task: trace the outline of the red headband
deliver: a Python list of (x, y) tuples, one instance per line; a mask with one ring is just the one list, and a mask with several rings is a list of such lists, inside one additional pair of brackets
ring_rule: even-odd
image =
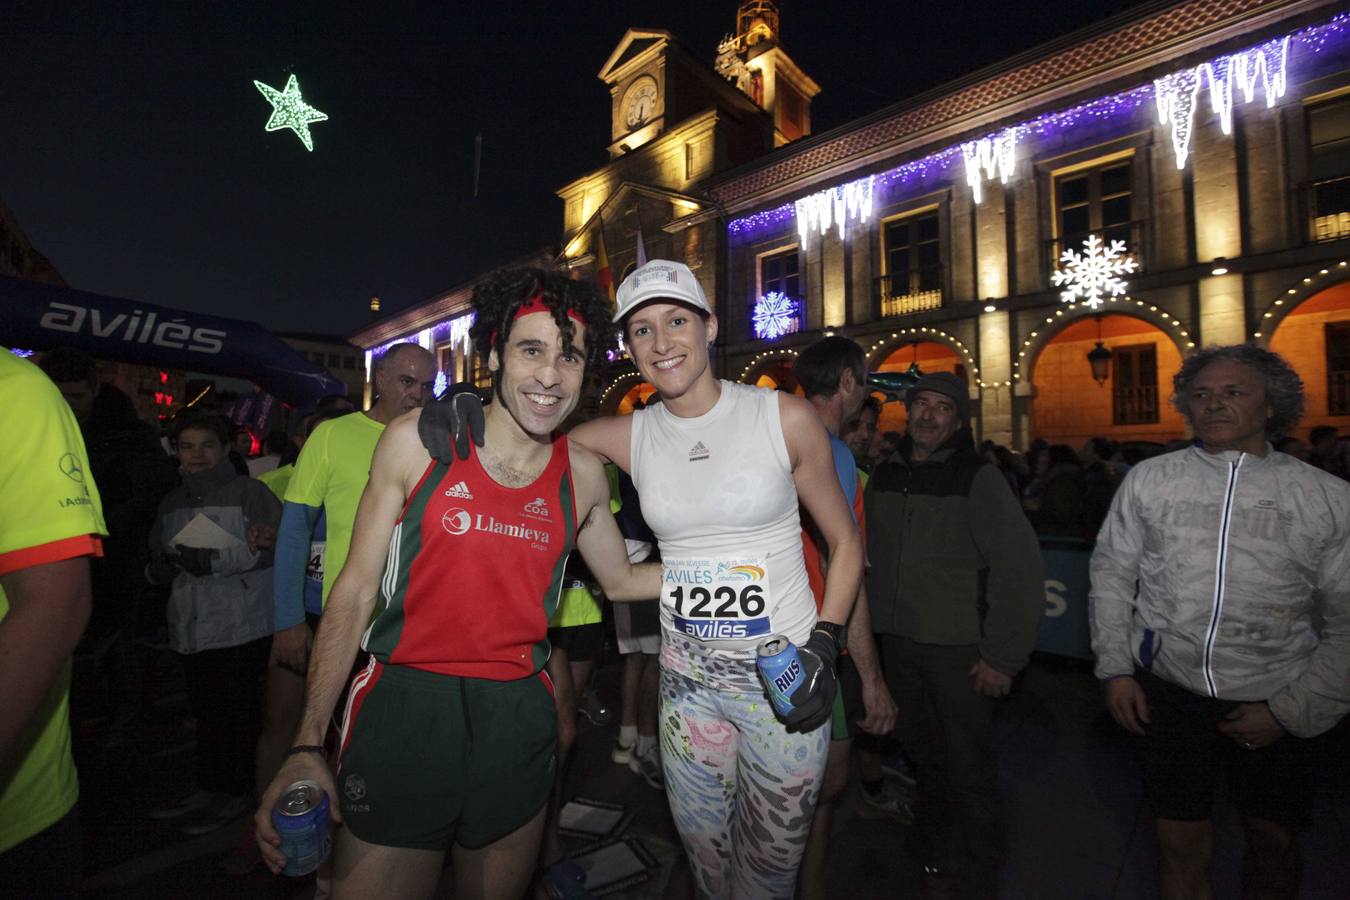
[[(519, 307), (512, 318), (512, 321), (518, 320), (525, 316), (539, 312), (554, 312), (543, 301), (541, 293), (537, 293)], [(569, 308), (565, 311), (567, 316), (583, 326), (587, 326), (587, 322), (575, 308)], [(497, 340), (498, 332), (494, 330), (491, 335), (489, 343), (495, 347)]]

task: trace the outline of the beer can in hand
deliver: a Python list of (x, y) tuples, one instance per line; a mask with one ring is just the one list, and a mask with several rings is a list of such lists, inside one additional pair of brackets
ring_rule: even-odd
[(772, 704), (779, 716), (786, 716), (796, 709), (790, 697), (802, 683), (804, 673), (798, 651), (794, 644), (783, 635), (772, 635), (758, 646), (756, 661), (758, 670)]
[(287, 862), (281, 874), (294, 877), (306, 875), (316, 870), (329, 855), (332, 845), (329, 816), (330, 804), (328, 796), (316, 780), (302, 780), (289, 785), (281, 795), (271, 814), (272, 822), (281, 839), (280, 849), (286, 854)]

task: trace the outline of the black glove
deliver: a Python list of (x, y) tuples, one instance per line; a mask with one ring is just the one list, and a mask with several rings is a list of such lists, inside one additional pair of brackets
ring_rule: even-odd
[(183, 545), (173, 545), (179, 555), (178, 562), (182, 569), (191, 575), (199, 577), (210, 575), (212, 571), (212, 561), (215, 551), (207, 548), (196, 548)]
[(431, 456), (443, 464), (452, 465), (455, 459), (468, 459), (470, 438), (479, 448), (484, 445), (484, 415), (482, 402), (473, 386), (465, 382), (459, 382), (450, 386), (441, 398), (424, 405), (418, 420), (419, 437)]
[(806, 644), (797, 649), (803, 671), (802, 683), (790, 697), (794, 707), (792, 712), (782, 718), (789, 731), (806, 733), (818, 728), (831, 719), (837, 686), (836, 665), (838, 649), (833, 637), (821, 630), (814, 630)]

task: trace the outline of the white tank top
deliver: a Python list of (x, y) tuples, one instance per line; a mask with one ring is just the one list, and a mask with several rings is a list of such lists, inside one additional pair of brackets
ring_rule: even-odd
[(798, 500), (779, 414), (779, 397), (773, 391), (721, 380), (721, 395), (712, 409), (701, 416), (681, 419), (661, 404), (634, 413), (631, 438), (631, 474), (642, 501), (644, 519), (657, 537), (662, 556), (663, 586), (660, 611), (663, 630), (663, 662), (702, 681), (717, 670), (669, 651), (672, 645), (713, 662), (711, 658), (753, 661), (756, 647), (771, 634), (783, 634), (798, 645), (808, 638), (817, 616), (804, 565)]

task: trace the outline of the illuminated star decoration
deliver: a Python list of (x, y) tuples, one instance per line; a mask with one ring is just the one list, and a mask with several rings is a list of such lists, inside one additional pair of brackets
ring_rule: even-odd
[(1094, 233), (1084, 241), (1083, 254), (1073, 249), (1065, 249), (1059, 258), (1063, 266), (1052, 274), (1054, 286), (1067, 286), (1060, 296), (1065, 303), (1080, 298), (1094, 309), (1101, 305), (1104, 296), (1119, 296), (1125, 293), (1127, 284), (1118, 277), (1123, 274), (1133, 274), (1138, 268), (1133, 256), (1123, 255), (1126, 249), (1125, 241), (1113, 240), (1109, 246), (1103, 246), (1102, 239)]
[(252, 82), (273, 106), (273, 112), (265, 127), (268, 132), (284, 129), (292, 129), (307, 149), (312, 152), (313, 144), (309, 129), (310, 122), (326, 121), (328, 116), (305, 103), (302, 99), (296, 76), (291, 74), (283, 91), (279, 91), (268, 85), (256, 80)]
[(798, 303), (780, 292), (772, 291), (762, 296), (755, 305), (753, 316), (753, 326), (757, 337), (770, 340), (774, 340), (788, 333), (796, 331), (798, 327), (797, 313)]

